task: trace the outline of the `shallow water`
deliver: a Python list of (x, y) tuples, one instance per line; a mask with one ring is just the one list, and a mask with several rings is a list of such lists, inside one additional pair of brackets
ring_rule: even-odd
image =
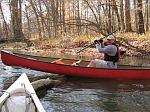
[(48, 90), (47, 93), (44, 98), (41, 99), (44, 105), (47, 110), (51, 110), (53, 112), (105, 112), (148, 112), (149, 109), (150, 111), (150, 80), (121, 80), (101, 79), (93, 79), (73, 77), (74, 78), (69, 78), (67, 82), (66, 82), (60, 86), (51, 90)]
[[(55, 88), (38, 92), (38, 95), (42, 104), (46, 111), (47, 112), (149, 112), (150, 108), (150, 79), (144, 80), (134, 80), (112, 79), (93, 79), (89, 78), (73, 77), (68, 77), (64, 83)], [(7, 85), (6, 80), (10, 77), (18, 75), (25, 73), (30, 76), (48, 75), (52, 74), (31, 70), (18, 67), (10, 67), (3, 65), (1, 61), (0, 63), (0, 90), (2, 90), (4, 86), (4, 84)], [(149, 65), (149, 58), (147, 59), (139, 61), (136, 61), (132, 59), (130, 60), (134, 61), (130, 64), (135, 64), (137, 63), (145, 65)], [(126, 61), (124, 61), (124, 63), (129, 63)], [(14, 81), (11, 77), (12, 83)]]

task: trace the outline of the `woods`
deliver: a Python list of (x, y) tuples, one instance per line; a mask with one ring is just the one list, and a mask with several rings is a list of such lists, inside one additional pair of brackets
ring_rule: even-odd
[(84, 34), (82, 35), (95, 34), (100, 34), (105, 35), (109, 33), (114, 31), (127, 32), (135, 32), (139, 34), (144, 34), (149, 31), (150, 8), (150, 4), (149, 0), (0, 0), (0, 38), (5, 38), (9, 39), (12, 38), (20, 40), (34, 38), (39, 38), (39, 40), (47, 39), (52, 38), (61, 38), (61, 36), (72, 35), (77, 35)]

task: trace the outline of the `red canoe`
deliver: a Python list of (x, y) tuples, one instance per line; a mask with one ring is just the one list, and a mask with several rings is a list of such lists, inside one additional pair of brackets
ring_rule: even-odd
[[(94, 68), (86, 67), (89, 62), (89, 61), (78, 60), (68, 59), (62, 59), (46, 57), (34, 56), (23, 54), (15, 53), (2, 50), (1, 53), (1, 57), (2, 61), (5, 65), (12, 66), (19, 66), (36, 70), (41, 71), (52, 73), (60, 74), (65, 75), (80, 76), (84, 77), (101, 78), (117, 78), (136, 79), (150, 79), (150, 67), (136, 66), (123, 65), (119, 65), (117, 69), (98, 68)], [(77, 65), (79, 66), (74, 66), (75, 63), (79, 64)]]

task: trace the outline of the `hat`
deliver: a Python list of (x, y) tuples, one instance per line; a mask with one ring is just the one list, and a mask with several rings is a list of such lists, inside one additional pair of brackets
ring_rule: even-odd
[(109, 39), (115, 39), (113, 35), (110, 35), (106, 38)]

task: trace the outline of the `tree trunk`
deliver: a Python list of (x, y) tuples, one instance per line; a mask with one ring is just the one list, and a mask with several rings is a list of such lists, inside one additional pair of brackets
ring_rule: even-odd
[(124, 14), (124, 9), (123, 0), (121, 0), (120, 3), (120, 10), (121, 22), (121, 30), (124, 31), (125, 29)]
[(110, 19), (112, 19), (111, 15), (112, 17), (111, 12), (112, 11), (111, 8), (110, 4), (111, 6), (111, 2), (112, 1), (108, 0), (108, 6), (106, 6), (108, 9), (108, 21), (107, 19), (108, 25), (107, 31), (108, 33), (112, 32), (112, 20)]
[(4, 28), (6, 37), (8, 38), (9, 36), (7, 25), (6, 21), (4, 17), (4, 12), (3, 14), (2, 5), (0, 1), (0, 10), (4, 24)]
[(146, 31), (149, 31), (149, 6), (150, 8), (149, 4), (149, 0), (146, 0)]
[(77, 19), (76, 17), (77, 21), (77, 30), (78, 36), (80, 34), (81, 30), (81, 26), (80, 13), (80, 7), (79, 0), (77, 0)]
[(22, 1), (15, 0), (11, 0), (11, 7), (12, 11), (11, 9), (12, 16), (11, 20), (12, 18), (12, 25), (14, 34), (14, 38), (17, 40), (23, 40), (24, 38), (24, 36), (22, 30), (22, 24), (21, 17), (22, 19), (21, 12), (21, 4), (20, 6), (21, 2)]
[(55, 0), (51, 0), (51, 4), (52, 10), (51, 8), (52, 12), (53, 17), (52, 15), (53, 21), (54, 33), (54, 37), (58, 36), (57, 35), (58, 25), (58, 0), (57, 1)]
[(120, 22), (120, 18), (117, 6), (116, 1), (117, 0), (112, 0), (113, 4), (113, 9), (114, 9), (117, 16), (118, 26), (119, 31), (121, 29)]
[(34, 13), (36, 17), (38, 29), (39, 38), (41, 39), (42, 37), (41, 27), (40, 22), (39, 16), (37, 12), (36, 7), (34, 5), (32, 0), (30, 0), (30, 3), (33, 9)]
[(131, 25), (131, 21), (130, 10), (130, 0), (125, 0), (125, 14), (126, 28), (126, 32), (128, 32), (132, 31)]
[(41, 31), (43, 35), (41, 36), (45, 37), (45, 29), (44, 24), (45, 20), (44, 22), (43, 16), (42, 7), (41, 0), (38, 0), (39, 8), (39, 13), (41, 20), (40, 18), (41, 22)]
[(138, 28), (138, 33), (141, 34), (145, 33), (144, 24), (143, 14), (142, 9), (142, 0), (137, 0), (137, 5), (138, 13), (138, 17), (139, 21), (138, 19), (139, 24), (138, 22), (139, 28), (138, 26), (139, 30)]
[(135, 16), (135, 29), (137, 33), (138, 31), (138, 24), (137, 19), (138, 21), (137, 14), (137, 1), (136, 0), (132, 1), (134, 2), (134, 8), (135, 12), (134, 10)]
[(27, 9), (27, 6), (25, 4), (25, 14), (27, 19), (28, 31), (28, 38), (31, 38), (31, 29), (29, 16)]
[(63, 32), (67, 33), (66, 32), (66, 30), (65, 17), (65, 0), (62, 0), (62, 11), (63, 23)]
[(50, 19), (52, 18), (52, 14), (51, 14), (49, 5), (49, 1), (43, 1), (43, 2), (45, 6), (47, 11), (46, 18), (48, 18), (46, 22), (46, 25), (45, 26), (48, 33), (48, 37), (51, 38), (51, 23)]

